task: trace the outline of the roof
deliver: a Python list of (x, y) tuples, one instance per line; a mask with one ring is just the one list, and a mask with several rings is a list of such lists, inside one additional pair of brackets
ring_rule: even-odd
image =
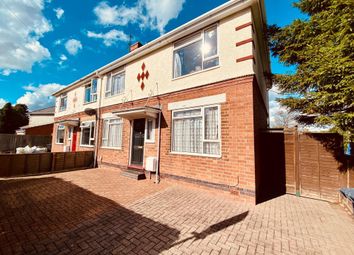
[(52, 107), (48, 107), (46, 108), (40, 109), (33, 111), (32, 111), (28, 114), (33, 115), (54, 115), (55, 111), (55, 106), (50, 106)]
[(262, 18), (265, 23), (265, 15), (263, 3), (263, 0), (230, 0), (224, 4), (196, 18), (148, 43), (141, 47), (119, 58), (79, 79), (70, 84), (66, 87), (54, 93), (53, 97), (68, 91), (72, 88), (80, 86), (87, 82), (93, 78), (97, 78), (115, 69), (123, 66), (154, 51), (163, 47), (164, 46), (174, 42), (186, 36), (218, 21), (232, 14), (249, 7), (256, 3), (257, 3), (261, 6)]

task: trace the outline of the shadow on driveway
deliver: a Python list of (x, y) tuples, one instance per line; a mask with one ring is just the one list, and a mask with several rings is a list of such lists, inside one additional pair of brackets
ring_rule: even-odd
[(179, 231), (168, 226), (152, 220), (134, 212), (104, 197), (99, 196), (76, 185), (58, 178), (50, 177), (44, 178), (0, 181), (0, 253), (9, 254), (64, 254), (81, 253), (104, 254), (108, 253), (125, 254), (143, 253), (158, 254), (172, 246), (179, 236)]

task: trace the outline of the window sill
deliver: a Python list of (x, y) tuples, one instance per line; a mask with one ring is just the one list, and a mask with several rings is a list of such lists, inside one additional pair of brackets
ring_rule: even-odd
[(95, 146), (93, 145), (81, 145), (80, 143), (80, 147), (82, 147), (93, 148)]
[(113, 95), (107, 96), (104, 97), (108, 99), (110, 98), (113, 98), (124, 94), (126, 92), (124, 91)]
[(145, 140), (145, 143), (150, 144), (154, 144), (155, 142), (155, 140)]
[(64, 143), (57, 143), (57, 142), (54, 144), (59, 145), (64, 145)]
[(215, 69), (220, 68), (220, 63), (219, 65), (212, 67), (211, 67), (207, 69), (202, 70), (191, 73), (181, 76), (174, 78), (171, 80), (173, 81), (181, 79), (195, 75), (200, 74), (204, 72), (210, 71)]
[(96, 99), (96, 101), (88, 102), (84, 102), (83, 105), (88, 105), (94, 103), (98, 102), (97, 101)]
[(113, 147), (101, 146), (101, 149), (118, 150), (122, 150), (122, 147)]
[(220, 155), (214, 155), (202, 154), (194, 153), (180, 152), (176, 152), (170, 151), (169, 154), (176, 155), (192, 156), (201, 157), (206, 157), (220, 159), (223, 157)]

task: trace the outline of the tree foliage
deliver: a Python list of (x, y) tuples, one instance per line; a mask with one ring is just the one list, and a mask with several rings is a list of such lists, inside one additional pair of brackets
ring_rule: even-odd
[(10, 103), (6, 103), (0, 111), (0, 133), (4, 133), (13, 134), (19, 127), (27, 125), (29, 121), (28, 113), (28, 109), (26, 105), (22, 104), (18, 104), (13, 107)]
[(343, 135), (347, 142), (353, 140), (354, 128), (354, 6), (354, 0), (301, 0), (293, 5), (309, 16), (307, 20), (296, 20), (291, 24), (282, 28), (273, 25), (269, 27), (268, 32), (270, 48), (273, 55), (279, 57), (280, 61), (288, 66), (295, 65), (297, 71), (293, 74), (275, 75), (275, 81), (283, 93), (288, 93), (292, 96), (279, 100), (281, 104), (288, 107), (293, 111), (301, 112), (304, 117), (300, 121), (332, 126), (333, 130)]

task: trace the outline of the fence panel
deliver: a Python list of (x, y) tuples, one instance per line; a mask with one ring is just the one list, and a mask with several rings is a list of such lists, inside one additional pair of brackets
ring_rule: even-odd
[(0, 153), (3, 152), (15, 152), (15, 151), (17, 147), (34, 146), (46, 147), (49, 144), (51, 144), (52, 138), (52, 136), (29, 135), (24, 135), (6, 134), (0, 134)]
[(61, 152), (49, 153), (27, 154), (0, 154), (0, 177), (4, 177), (19, 176), (62, 171), (90, 168), (93, 167), (93, 151), (86, 151), (82, 152)]

